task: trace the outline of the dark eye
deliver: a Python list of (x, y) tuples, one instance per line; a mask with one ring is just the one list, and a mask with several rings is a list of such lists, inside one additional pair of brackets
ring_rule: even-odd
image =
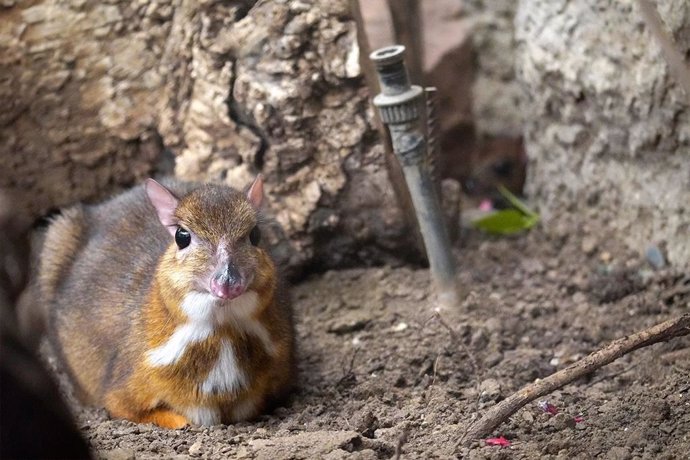
[(191, 242), (191, 237), (190, 232), (180, 227), (178, 227), (175, 236), (175, 241), (179, 249), (183, 249), (189, 246)]
[(257, 246), (259, 243), (261, 239), (261, 234), (258, 226), (255, 226), (251, 231), (249, 234), (249, 239), (252, 245)]

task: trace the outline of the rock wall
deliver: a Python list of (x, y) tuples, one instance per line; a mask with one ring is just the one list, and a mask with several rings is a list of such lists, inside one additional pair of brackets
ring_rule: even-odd
[(319, 268), (397, 260), (416, 254), (389, 180), (359, 64), (359, 50), (347, 0), (238, 0), (234, 1), (154, 0), (149, 1), (39, 0), (20, 2), (5, 0), (0, 7), (0, 104), (6, 108), (0, 115), (0, 185), (31, 195), (31, 212), (35, 215), (81, 200), (95, 200), (153, 174), (173, 173), (185, 179), (219, 181), (242, 188), (260, 171), (265, 175), (270, 210), (282, 227), (271, 240), (281, 261), (298, 271), (306, 267)]
[(478, 132), (483, 136), (506, 137), (520, 137), (525, 113), (521, 109), (524, 93), (519, 83), (515, 78), (515, 39), (514, 18), (518, 2), (498, 0), (467, 0), (463, 2), (466, 9), (465, 14), (472, 19), (471, 39), (475, 55), (476, 75), (472, 88), (474, 116)]
[[(690, 98), (674, 82), (658, 45), (645, 27), (634, 1), (520, 0), (516, 17), (518, 77), (527, 90), (525, 141), (529, 159), (528, 192), (538, 203), (545, 222), (550, 228), (565, 223), (583, 233), (601, 234), (602, 226), (615, 238), (640, 251), (652, 243), (664, 245), (669, 261), (678, 266), (690, 268)], [(661, 0), (656, 3), (667, 28), (673, 35), (679, 49), (686, 55), (690, 49), (690, 3), (684, 0)]]

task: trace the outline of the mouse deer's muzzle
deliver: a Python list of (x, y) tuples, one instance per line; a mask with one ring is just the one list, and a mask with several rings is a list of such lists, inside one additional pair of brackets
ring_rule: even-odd
[(231, 261), (227, 260), (219, 265), (211, 277), (210, 284), (210, 290), (212, 294), (219, 298), (229, 300), (233, 299), (244, 293), (246, 286), (240, 272)]

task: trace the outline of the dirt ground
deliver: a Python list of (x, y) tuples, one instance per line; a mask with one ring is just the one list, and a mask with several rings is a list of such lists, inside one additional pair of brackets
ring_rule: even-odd
[(544, 399), (559, 411), (555, 416), (543, 410), (535, 401), (498, 428), (493, 436), (503, 436), (511, 442), (511, 447), (488, 446), (480, 439), (469, 448), (455, 446), (468, 425), (489, 407), (535, 379), (549, 375), (616, 338), (689, 311), (689, 294), (670, 296), (669, 291), (682, 284), (681, 274), (664, 270), (654, 271), (641, 255), (620, 249), (613, 239), (603, 243), (569, 236), (566, 228), (559, 237), (548, 237), (538, 229), (519, 238), (495, 239), (476, 234), (467, 235), (457, 253), (460, 268), (459, 279), (466, 297), (457, 311), (434, 315), (428, 271), (389, 267), (330, 272), (307, 280), (293, 289), (300, 353), (300, 388), (283, 408), (252, 423), (168, 431), (151, 426), (110, 420), (102, 410), (77, 408), (78, 422), (98, 458), (115, 460), (161, 458), (354, 459), (405, 458), (634, 458), (686, 458), (690, 449), (690, 337), (685, 337), (634, 352)]

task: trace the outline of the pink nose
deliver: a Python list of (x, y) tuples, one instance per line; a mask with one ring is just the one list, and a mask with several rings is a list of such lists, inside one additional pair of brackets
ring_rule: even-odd
[(212, 294), (219, 298), (228, 300), (236, 298), (244, 292), (244, 287), (240, 284), (231, 284), (227, 282), (220, 281), (212, 277), (210, 284), (210, 289)]

